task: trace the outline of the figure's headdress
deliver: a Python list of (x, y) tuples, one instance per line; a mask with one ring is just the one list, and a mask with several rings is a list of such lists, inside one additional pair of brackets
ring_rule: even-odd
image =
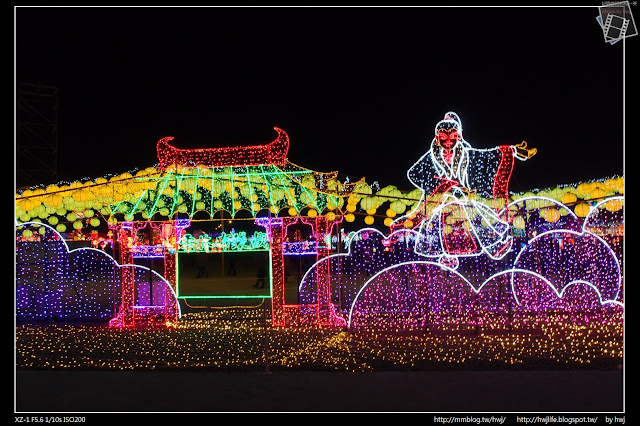
[(451, 111), (448, 111), (444, 116), (444, 120), (452, 120), (457, 122), (459, 126), (458, 132), (461, 133), (462, 133), (462, 125), (461, 121), (459, 117), (455, 112)]
[(439, 131), (446, 131), (444, 132), (449, 133), (453, 130), (457, 130), (459, 134), (461, 131), (461, 129), (460, 125), (457, 121), (449, 119), (445, 119), (438, 122), (435, 127), (435, 134), (437, 135)]

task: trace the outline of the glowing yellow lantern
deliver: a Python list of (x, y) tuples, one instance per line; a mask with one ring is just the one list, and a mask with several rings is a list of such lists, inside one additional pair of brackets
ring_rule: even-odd
[(386, 215), (390, 218), (392, 218), (396, 216), (396, 212), (392, 209), (390, 208), (386, 210)]
[(334, 212), (331, 211), (326, 214), (326, 216), (327, 220), (331, 221), (335, 220), (336, 216)]
[(575, 208), (575, 212), (578, 217), (585, 217), (589, 214), (590, 210), (590, 206), (587, 203), (583, 202), (578, 204)]
[(388, 217), (384, 219), (384, 225), (388, 227), (390, 227), (393, 221), (394, 220), (390, 217)]
[(613, 192), (617, 191), (618, 187), (618, 183), (616, 179), (606, 179), (603, 185), (603, 189), (607, 191), (611, 191)]
[(405, 228), (409, 228), (413, 227), (413, 221), (409, 220), (406, 220), (403, 225), (404, 225)]
[(364, 220), (365, 224), (370, 225), (372, 225), (374, 222), (374, 217), (370, 215), (367, 215)]
[(591, 199), (600, 199), (605, 197), (606, 195), (605, 191), (602, 188), (598, 187), (594, 189), (589, 194)]
[(307, 216), (311, 218), (315, 218), (317, 215), (318, 214), (316, 210), (314, 209), (309, 209), (307, 213)]
[(288, 210), (288, 214), (291, 216), (295, 216), (298, 215), (298, 211), (293, 207), (290, 207)]
[(551, 209), (547, 210), (544, 217), (546, 221), (551, 222), (553, 223), (558, 221), (560, 217), (560, 212), (556, 209)]
[(565, 205), (573, 203), (577, 201), (577, 197), (574, 193), (568, 192), (562, 196), (561, 201)]
[(353, 222), (355, 219), (355, 217), (353, 213), (349, 213), (344, 216), (344, 217), (347, 222)]
[(617, 211), (621, 209), (623, 205), (622, 200), (616, 199), (606, 202), (605, 206), (606, 210), (613, 212)]
[(60, 194), (50, 194), (49, 196), (45, 197), (44, 202), (48, 205), (54, 207), (56, 207), (62, 204), (63, 198)]

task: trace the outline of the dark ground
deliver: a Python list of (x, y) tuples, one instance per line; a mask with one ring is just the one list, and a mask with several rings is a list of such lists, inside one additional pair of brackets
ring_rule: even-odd
[(16, 376), (15, 411), (23, 413), (85, 413), (104, 412), (108, 413), (161, 412), (173, 413), (200, 412), (371, 412), (500, 413), (536, 412), (541, 413), (597, 412), (620, 413), (625, 411), (623, 370), (521, 371), (448, 371), (352, 373), (330, 372), (199, 372), (192, 371), (154, 372), (58, 371), (18, 370)]

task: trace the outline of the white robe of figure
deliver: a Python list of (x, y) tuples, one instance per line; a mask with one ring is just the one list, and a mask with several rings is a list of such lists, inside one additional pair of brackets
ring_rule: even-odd
[[(483, 252), (487, 253), (491, 258), (498, 259), (505, 255), (511, 243), (508, 222), (500, 217), (496, 210), (470, 197), (467, 193), (474, 193), (495, 203), (500, 199), (506, 200), (508, 180), (513, 168), (514, 148), (510, 146), (500, 146), (490, 149), (475, 149), (463, 140), (454, 146), (450, 164), (445, 160), (444, 151), (434, 139), (429, 150), (409, 169), (407, 175), (411, 183), (423, 191), (423, 196), (416, 212), (423, 209), (430, 210), (431, 214), (423, 219), (419, 225), (415, 248), (416, 253), (430, 257), (478, 255)], [(437, 206), (430, 209), (424, 206), (426, 202), (428, 206)]]

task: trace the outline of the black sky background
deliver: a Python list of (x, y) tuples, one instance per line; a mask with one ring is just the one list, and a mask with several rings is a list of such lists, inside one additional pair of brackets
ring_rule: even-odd
[[(538, 154), (527, 162), (517, 161), (509, 189), (515, 192), (619, 175), (624, 173), (623, 116), (623, 42), (608, 45), (596, 20), (598, 3), (591, 7), (101, 7), (19, 7), (15, 9), (15, 82), (55, 86), (59, 92), (58, 134), (59, 154), (59, 181), (93, 178), (156, 165), (156, 141), (165, 136), (175, 136), (173, 143), (182, 148), (268, 143), (275, 138), (274, 125), (283, 129), (290, 135), (289, 161), (315, 171), (339, 171), (341, 179), (365, 177), (367, 183), (392, 184), (404, 190), (413, 189), (405, 172), (427, 150), (436, 123), (449, 109), (457, 112), (463, 121), (465, 139), (478, 149), (527, 141), (530, 147), (538, 147)], [(626, 49), (638, 40), (628, 38)]]

